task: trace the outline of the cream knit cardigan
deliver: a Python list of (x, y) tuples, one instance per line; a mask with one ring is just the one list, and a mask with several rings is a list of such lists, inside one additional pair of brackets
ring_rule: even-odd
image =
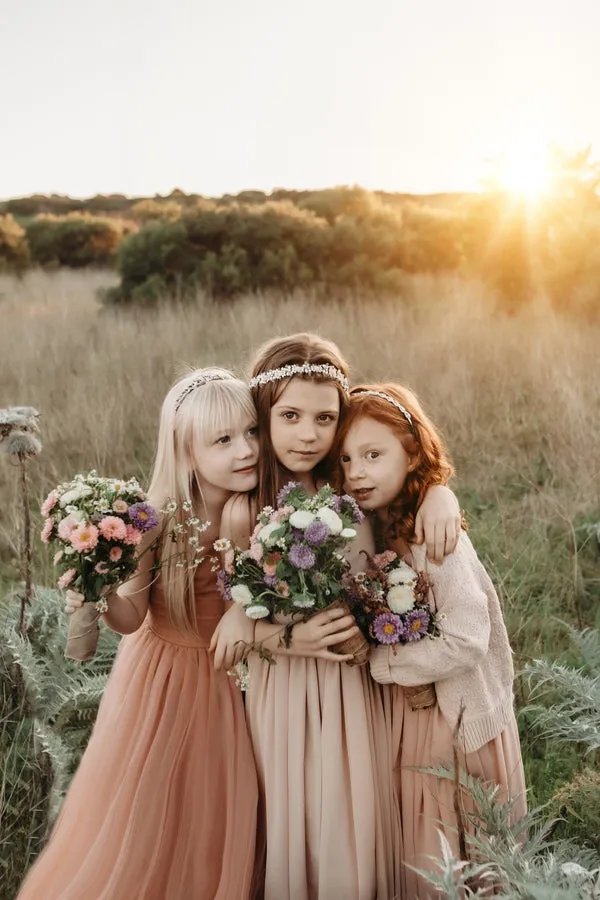
[(441, 712), (451, 729), (455, 729), (462, 705), (465, 709), (458, 740), (466, 753), (477, 750), (502, 732), (513, 716), (513, 670), (512, 655), (498, 597), (490, 578), (480, 562), (468, 537), (462, 533), (455, 553), (446, 557), (441, 565), (429, 564), (426, 559), (425, 547), (411, 544), (414, 569), (427, 571), (432, 587), (429, 604), (439, 612), (442, 636), (434, 639), (425, 638), (415, 643), (374, 648), (370, 657), (371, 674), (377, 682), (413, 686), (434, 682)]

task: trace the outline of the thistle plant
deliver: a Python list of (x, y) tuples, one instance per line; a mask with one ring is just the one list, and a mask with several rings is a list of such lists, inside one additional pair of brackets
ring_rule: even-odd
[(32, 564), (31, 521), (27, 467), (29, 460), (41, 452), (42, 444), (38, 437), (39, 429), (39, 412), (31, 407), (9, 407), (0, 411), (0, 452), (15, 461), (19, 469), (23, 526), (20, 559), (22, 577), (24, 582), (24, 590), (21, 596), (19, 624), (19, 632), (23, 635), (26, 630), (25, 614), (26, 608), (30, 604), (33, 591), (32, 584)]

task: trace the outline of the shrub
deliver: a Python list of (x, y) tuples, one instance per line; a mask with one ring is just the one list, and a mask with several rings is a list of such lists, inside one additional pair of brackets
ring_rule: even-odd
[(123, 236), (132, 230), (132, 226), (118, 220), (97, 218), (84, 214), (74, 213), (64, 217), (48, 215), (39, 216), (25, 226), (30, 247), (32, 261), (44, 266), (54, 267), (63, 266), (78, 268), (93, 265), (107, 265), (114, 261), (117, 248)]
[(17, 223), (12, 215), (0, 216), (0, 270), (5, 269), (22, 270), (29, 264), (30, 255), (25, 230)]

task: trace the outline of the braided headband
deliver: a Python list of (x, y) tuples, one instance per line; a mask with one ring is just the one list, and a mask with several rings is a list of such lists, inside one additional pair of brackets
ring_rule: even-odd
[(348, 380), (341, 370), (332, 365), (326, 364), (314, 364), (304, 363), (302, 364), (291, 364), (274, 369), (268, 370), (257, 375), (248, 382), (249, 387), (253, 388), (257, 386), (290, 378), (296, 375), (313, 375), (338, 382), (347, 395), (349, 391), (349, 384)]
[(411, 414), (407, 411), (405, 407), (392, 397), (386, 393), (375, 390), (354, 390), (352, 395), (369, 396), (375, 396), (385, 400), (391, 404), (401, 412), (414, 431), (414, 427)]
[(175, 411), (177, 412), (187, 396), (195, 391), (197, 387), (202, 386), (213, 381), (228, 380), (232, 380), (231, 376), (216, 372), (206, 372), (206, 373), (195, 378), (178, 396), (175, 405)]

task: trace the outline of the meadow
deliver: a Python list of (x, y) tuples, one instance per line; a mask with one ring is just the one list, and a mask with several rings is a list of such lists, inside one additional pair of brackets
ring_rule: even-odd
[[(0, 406), (31, 405), (41, 411), (43, 453), (29, 465), (34, 511), (52, 485), (93, 467), (105, 475), (149, 477), (160, 403), (170, 382), (188, 366), (220, 363), (244, 375), (254, 348), (272, 336), (301, 330), (316, 331), (336, 341), (350, 362), (354, 381), (394, 379), (412, 386), (444, 434), (457, 471), (453, 485), (469, 522), (471, 536), (501, 595), (517, 668), (540, 656), (577, 663), (565, 623), (580, 629), (600, 623), (600, 384), (598, 360), (600, 322), (585, 321), (538, 298), (512, 315), (497, 312), (496, 297), (479, 282), (452, 276), (409, 275), (402, 293), (365, 301), (351, 292), (328, 301), (307, 291), (289, 295), (251, 295), (219, 303), (200, 293), (190, 300), (169, 299), (148, 308), (102, 307), (96, 292), (117, 282), (111, 271), (30, 271), (21, 277), (0, 274)], [(534, 732), (525, 716), (521, 722), (526, 769), (534, 803), (549, 800), (582, 766), (583, 753), (576, 747), (561, 748)], [(0, 590), (5, 596), (18, 580), (19, 510), (16, 473), (5, 458), (0, 464)], [(54, 578), (48, 555), (36, 540), (35, 573), (37, 584), (51, 586)], [(517, 680), (517, 703), (526, 701), (526, 683)]]

